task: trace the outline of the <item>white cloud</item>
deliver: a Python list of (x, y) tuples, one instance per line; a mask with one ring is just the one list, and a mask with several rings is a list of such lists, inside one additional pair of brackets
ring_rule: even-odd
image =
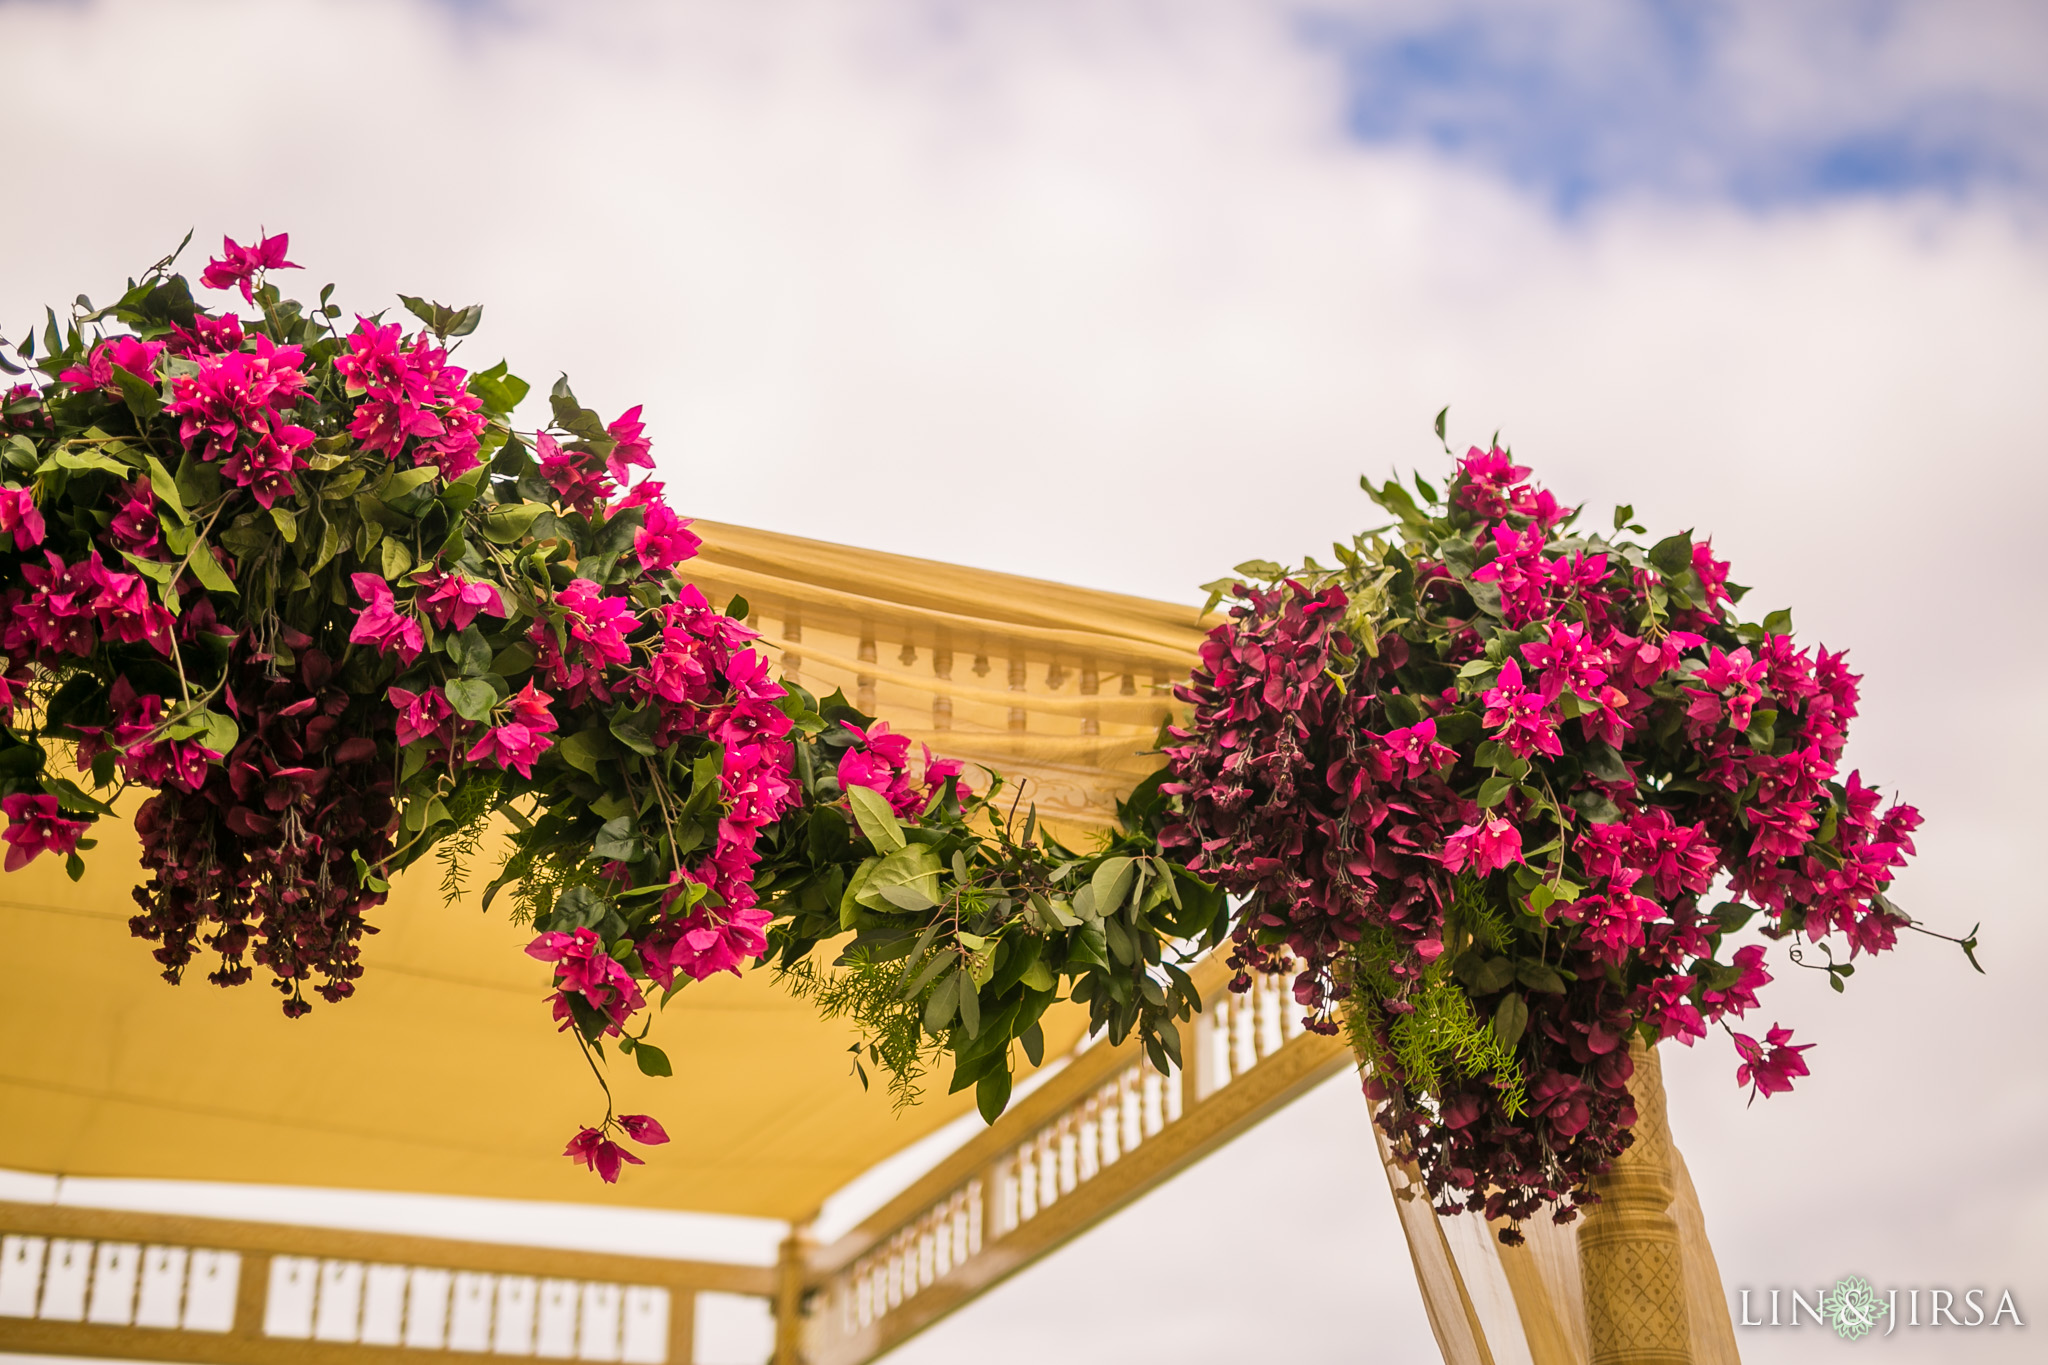
[[(1988, 979), (1967, 975), (1942, 945), (1916, 943), (1858, 975), (1846, 999), (1788, 982), (1770, 1007), (1818, 1042), (1813, 1083), (1744, 1113), (1724, 1045), (1673, 1060), (1674, 1105), (1730, 1284), (1813, 1281), (1855, 1269), (1888, 1282), (1996, 1281), (2048, 1302), (2047, 1186), (2029, 1152), (2046, 1119), (2026, 965), (2047, 947), (2024, 815), (2045, 753), (2037, 574), (2048, 363), (2048, 260), (2027, 202), (1903, 197), (1747, 211), (1621, 192), (1569, 222), (1501, 182), (1403, 146), (1362, 147), (1342, 136), (1340, 72), (1272, 8), (1250, 5), (655, 6), (453, 13), (392, 4), (0, 7), (0, 87), (10, 91), (10, 214), (0, 221), (0, 318), (14, 334), (41, 303), (107, 290), (182, 234), (290, 229), (308, 290), (338, 279), (344, 304), (374, 310), (399, 289), (489, 306), (475, 350), (544, 383), (561, 367), (607, 413), (643, 400), (679, 503), (704, 516), (1189, 601), (1193, 585), (1247, 556), (1300, 556), (1368, 519), (1354, 476), (1433, 460), (1427, 421), (1447, 401), (1460, 441), (1503, 431), (1566, 499), (1632, 502), (1652, 526), (1709, 531), (1765, 605), (1796, 604), (1802, 630), (1854, 650), (1871, 676), (1850, 756), (1921, 803), (1930, 822), (1901, 897), (1937, 924), (1984, 922)], [(1238, 1177), (1150, 1201), (1022, 1286), (1099, 1279), (1145, 1228), (1169, 1235), (1213, 1336), (1317, 1358), (1370, 1355), (1373, 1332), (1304, 1303), (1298, 1336), (1216, 1307), (1245, 1257), (1341, 1266), (1362, 1285), (1408, 1274), (1376, 1194), (1335, 1218), (1324, 1198), (1281, 1197), (1261, 1242), (1230, 1230), (1230, 1198), (1268, 1199)], [(1363, 1130), (1333, 1145), (1321, 1099), (1246, 1139), (1232, 1169), (1351, 1192)], [(1112, 1296), (1073, 1359), (1140, 1354), (1182, 1307), (1146, 1319)], [(1766, 36), (1742, 51), (1772, 91), (1829, 77), (1800, 47)], [(1914, 12), (1917, 60), (1950, 62), (1939, 20)], [(959, 1321), (957, 1343), (1013, 1311), (1000, 1296)], [(2022, 60), (1984, 59), (1999, 89)]]

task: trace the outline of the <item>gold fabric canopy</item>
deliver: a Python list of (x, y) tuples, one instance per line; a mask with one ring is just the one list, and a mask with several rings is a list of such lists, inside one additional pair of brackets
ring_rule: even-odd
[[(0, 881), (0, 1037), (0, 1166), (58, 1174), (230, 1181), (605, 1202), (792, 1219), (808, 1216), (831, 1191), (969, 1107), (969, 1097), (931, 1093), (924, 1105), (896, 1115), (882, 1086), (865, 1092), (850, 1073), (850, 1034), (775, 989), (765, 971), (693, 985), (659, 1017), (652, 1035), (674, 1062), (674, 1078), (650, 1082), (618, 1057), (608, 1071), (622, 1111), (656, 1114), (675, 1141), (610, 1189), (558, 1155), (574, 1127), (602, 1113), (602, 1099), (571, 1043), (553, 1033), (544, 1003), (549, 970), (521, 953), (529, 932), (467, 899), (443, 906), (435, 867), (422, 865), (398, 885), (365, 946), (366, 973), (356, 998), (291, 1022), (260, 984), (219, 992), (200, 973), (173, 989), (126, 927), (139, 874), (133, 829), (107, 819), (77, 885), (48, 857)], [(1112, 800), (1158, 761), (1147, 754), (1170, 705), (1164, 687), (1187, 671), (1202, 629), (1192, 608), (700, 522), (707, 544), (689, 574), (719, 605), (742, 593), (779, 666), (822, 694), (834, 689), (936, 750), (1030, 780), (1026, 798), (1075, 838), (1112, 822)], [(1048, 1018), (1049, 1056), (1075, 1041), (1078, 1019)], [(471, 881), (479, 887), (495, 863), (487, 848)]]

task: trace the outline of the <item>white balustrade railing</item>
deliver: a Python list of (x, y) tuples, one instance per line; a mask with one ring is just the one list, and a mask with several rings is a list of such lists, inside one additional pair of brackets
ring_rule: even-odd
[[(671, 1297), (669, 1288), (286, 1255), (270, 1256), (260, 1328), (266, 1338), (652, 1365), (666, 1365), (669, 1357)], [(215, 1333), (233, 1330), (242, 1256), (234, 1251), (10, 1234), (0, 1241), (0, 1317)]]
[[(1020, 1119), (1015, 1109), (976, 1144), (996, 1143), (996, 1151), (977, 1158), (972, 1147), (933, 1173), (929, 1200), (905, 1193), (913, 1210), (890, 1230), (887, 1221), (862, 1251), (858, 1231), (830, 1253), (840, 1257), (811, 1293), (804, 1332), (808, 1357), (829, 1365), (867, 1357), (881, 1342), (892, 1341), (892, 1318), (943, 1283), (951, 1294), (1021, 1264), (1016, 1255), (995, 1255), (1003, 1270), (982, 1272), (983, 1261), (1065, 1201), (1088, 1198), (1091, 1185), (1162, 1138), (1170, 1137), (1188, 1116), (1278, 1055), (1305, 1032), (1286, 976), (1255, 976), (1251, 990), (1239, 996), (1217, 987), (1220, 963), (1206, 966), (1211, 985), (1201, 1014), (1182, 1033), (1186, 1071), (1164, 1076), (1141, 1056), (1106, 1070), (1081, 1047), (1067, 1073), (1054, 1076), (1032, 1098), (1030, 1119)], [(1318, 1066), (1340, 1062), (1342, 1048), (1332, 1043), (1318, 1051)], [(927, 1319), (942, 1309), (933, 1308), (911, 1316)]]

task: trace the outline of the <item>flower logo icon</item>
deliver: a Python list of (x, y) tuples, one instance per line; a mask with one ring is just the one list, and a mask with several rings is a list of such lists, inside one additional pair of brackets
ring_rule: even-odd
[(1888, 1309), (1876, 1290), (1865, 1278), (1853, 1275), (1842, 1278), (1825, 1297), (1823, 1317), (1841, 1339), (1858, 1340), (1872, 1330)]

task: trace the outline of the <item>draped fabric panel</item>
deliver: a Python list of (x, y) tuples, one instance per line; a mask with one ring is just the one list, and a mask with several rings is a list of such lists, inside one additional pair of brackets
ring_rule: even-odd
[(1194, 608), (699, 521), (704, 547), (686, 567), (693, 581), (721, 608), (737, 594), (783, 673), (821, 696), (840, 689), (855, 706), (940, 754), (998, 771), (1056, 830), (1074, 839), (1114, 826), (1115, 801), (1157, 766), (1157, 733), (1172, 711), (1171, 687), (1187, 676), (1205, 628)]

